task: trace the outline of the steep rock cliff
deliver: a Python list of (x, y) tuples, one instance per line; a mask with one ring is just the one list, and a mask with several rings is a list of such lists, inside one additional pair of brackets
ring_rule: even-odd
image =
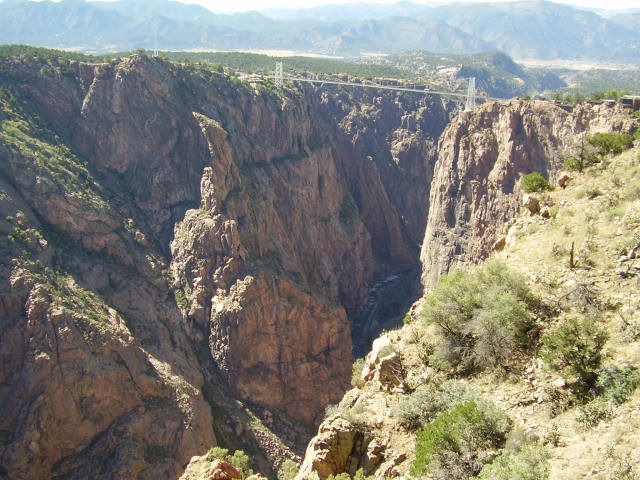
[(211, 412), (201, 393), (203, 378), (191, 344), (181, 328), (181, 312), (171, 300), (169, 285), (161, 274), (167, 264), (130, 217), (124, 215), (86, 161), (82, 161), (62, 140), (74, 130), (69, 125), (80, 117), (81, 91), (71, 75), (48, 78), (37, 63), (12, 59), (10, 74), (2, 77), (2, 129), (0, 136), (0, 197), (1, 227), (0, 340), (0, 440), (1, 473), (12, 478), (83, 478), (101, 476), (152, 478), (176, 476), (193, 454), (214, 443)]
[[(2, 316), (1, 448), (2, 468), (11, 475), (40, 479), (59, 474), (77, 478), (98, 475), (173, 477), (191, 456), (214, 444), (213, 423), (227, 437), (246, 438), (248, 422), (240, 411), (249, 407), (277, 428), (272, 416), (291, 419), (286, 425), (310, 425), (318, 421), (325, 404), (338, 400), (350, 377), (351, 349), (350, 319), (362, 308), (369, 287), (392, 272), (418, 268), (418, 244), (423, 230), (436, 140), (446, 123), (446, 113), (437, 101), (369, 91), (323, 92), (315, 88), (294, 87), (278, 93), (233, 82), (227, 76), (207, 69), (181, 66), (139, 55), (100, 64), (82, 63), (47, 53), (3, 58), (0, 153), (1, 262)], [(251, 446), (280, 455), (283, 449), (253, 433)], [(302, 449), (299, 436), (289, 446)]]
[[(594, 316), (607, 335), (602, 371), (624, 367), (634, 369), (640, 357), (637, 329), (628, 334), (638, 314), (638, 234), (640, 230), (638, 156), (640, 149), (636, 140), (634, 147), (588, 168), (582, 173), (572, 172), (570, 182), (544, 193), (544, 204), (558, 208), (554, 214), (546, 218), (523, 207), (509, 223), (513, 239), (494, 255), (507, 272), (522, 274), (531, 295), (545, 307), (536, 309), (530, 349), (516, 353), (498, 368), (460, 373), (435, 361), (442, 337), (426, 321), (424, 313), (432, 299), (428, 294), (412, 306), (404, 326), (380, 336), (365, 359), (361, 374), (339, 404), (332, 407), (309, 444), (297, 480), (334, 477), (344, 474), (379, 479), (416, 477), (414, 460), (425, 452), (422, 433), (457, 427), (456, 422), (433, 414), (434, 410), (452, 412), (454, 404), (470, 398), (494, 406), (508, 416), (512, 430), (506, 438), (529, 437), (545, 451), (544, 459), (529, 451), (518, 460), (513, 459), (510, 440), (483, 461), (492, 463), (488, 477), (515, 478), (515, 471), (526, 471), (535, 478), (564, 479), (602, 475), (614, 478), (624, 472), (638, 473), (637, 455), (640, 426), (636, 413), (640, 399), (636, 384), (620, 402), (608, 404), (607, 420), (587, 426), (583, 416), (589, 405), (604, 401), (605, 393), (595, 389), (585, 404), (570, 395), (573, 373), (554, 370), (540, 354), (546, 338), (556, 333), (558, 324), (570, 319)], [(640, 123), (631, 113), (590, 108), (579, 114), (589, 113), (591, 128), (638, 131)], [(435, 461), (421, 478), (474, 475), (460, 473), (467, 460), (457, 459), (444, 468)], [(577, 260), (570, 260), (569, 246), (576, 244)], [(589, 300), (574, 293), (581, 288), (589, 289)], [(581, 348), (574, 341), (569, 345), (574, 353)], [(458, 297), (449, 306), (462, 304)]]
[(452, 268), (470, 266), (483, 260), (491, 253), (497, 240), (506, 233), (504, 229), (505, 223), (518, 213), (523, 194), (518, 181), (525, 174), (537, 172), (554, 182), (566, 155), (575, 154), (581, 138), (586, 133), (600, 131), (629, 131), (630, 119), (615, 108), (600, 106), (582, 106), (570, 113), (549, 102), (539, 101), (515, 101), (510, 102), (491, 102), (480, 107), (471, 113), (463, 113), (446, 128), (439, 141), (438, 156), (433, 178), (427, 227), (421, 253), (423, 286), (428, 290), (434, 285), (439, 275), (447, 272)]
[[(208, 338), (212, 356), (239, 398), (257, 403), (277, 413), (283, 412), (309, 425), (317, 422), (325, 405), (340, 398), (349, 378), (352, 341), (348, 321), (363, 305), (369, 285), (390, 272), (415, 268), (417, 257), (417, 230), (425, 221), (404, 222), (426, 202), (434, 141), (432, 134), (417, 132), (416, 123), (429, 124), (426, 110), (418, 108), (416, 112), (383, 97), (318, 95), (315, 90), (303, 90), (304, 97), (295, 102), (249, 91), (233, 105), (217, 101), (210, 114), (194, 113), (210, 148), (211, 164), (203, 173), (200, 209), (187, 212), (186, 219), (177, 226), (172, 248), (174, 279), (188, 301), (187, 324), (194, 339)], [(362, 120), (361, 102), (381, 103), (373, 119)], [(436, 122), (433, 131), (444, 127), (442, 107), (434, 104)], [(386, 149), (369, 140), (387, 137)], [(374, 129), (378, 118), (385, 124)], [(395, 132), (402, 140), (391, 140)]]

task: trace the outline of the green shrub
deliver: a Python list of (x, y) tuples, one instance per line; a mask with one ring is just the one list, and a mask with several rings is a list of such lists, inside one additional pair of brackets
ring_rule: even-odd
[(343, 473), (345, 472), (334, 475), (332, 474), (327, 477), (327, 480), (351, 480), (351, 476), (347, 473)]
[(228, 461), (239, 470), (242, 474), (243, 478), (247, 478), (245, 477), (253, 474), (253, 472), (249, 466), (249, 457), (244, 451), (240, 450), (236, 450), (232, 455), (227, 458)]
[(490, 260), (470, 274), (457, 271), (442, 277), (427, 300), (423, 312), (423, 318), (426, 323), (439, 326), (445, 341), (436, 347), (431, 365), (454, 366), (460, 371), (469, 371), (475, 369), (492, 368), (507, 364), (521, 351), (527, 348), (530, 342), (527, 333), (533, 325), (530, 311), (538, 306), (538, 302), (528, 289), (524, 277), (511, 269), (503, 262), (498, 260)]
[(329, 475), (326, 480), (366, 480), (368, 477), (364, 473), (363, 468), (359, 468), (356, 472), (353, 477), (346, 473), (341, 473), (334, 475)]
[(550, 454), (547, 448), (538, 443), (527, 443), (518, 452), (506, 452), (497, 457), (493, 462), (484, 466), (478, 476), (478, 480), (541, 480), (548, 479), (550, 474), (550, 463), (549, 465)]
[(394, 417), (398, 418), (400, 424), (404, 427), (411, 430), (420, 428), (429, 422), (441, 409), (436, 398), (436, 394), (435, 389), (424, 386), (414, 391), (411, 395), (405, 397), (397, 404), (392, 409)]
[(341, 223), (346, 226), (351, 226), (354, 222), (357, 216), (357, 208), (352, 202), (349, 196), (345, 196), (342, 201), (339, 213), (339, 218)]
[(608, 339), (607, 333), (599, 328), (591, 318), (580, 319), (572, 318), (563, 323), (560, 327), (545, 336), (542, 341), (541, 356), (552, 368), (568, 377), (573, 391), (578, 397), (583, 398), (595, 387), (599, 369), (602, 361), (602, 349)]
[(588, 403), (581, 407), (578, 412), (577, 421), (586, 429), (594, 428), (602, 421), (611, 418), (613, 413), (609, 403), (601, 400), (595, 400)]
[(228, 449), (217, 446), (210, 448), (208, 452), (207, 453), (206, 458), (208, 461), (212, 461), (216, 459), (226, 460), (227, 457), (229, 453)]
[(567, 156), (563, 162), (562, 167), (563, 170), (572, 171), (577, 171), (581, 172), (583, 170), (583, 166), (582, 164), (578, 158), (571, 156)]
[(521, 180), (521, 186), (523, 190), (527, 193), (540, 192), (550, 190), (552, 189), (552, 187), (548, 180), (543, 177), (540, 173), (536, 172), (532, 172), (523, 176)]
[(249, 457), (243, 450), (237, 450), (232, 454), (230, 454), (228, 449), (216, 446), (211, 448), (207, 453), (206, 458), (210, 462), (216, 459), (223, 460), (231, 464), (239, 470), (244, 478), (253, 474), (253, 472), (249, 467)]
[(397, 404), (392, 409), (394, 417), (398, 418), (400, 424), (407, 429), (414, 430), (423, 427), (436, 417), (441, 412), (447, 410), (457, 403), (469, 396), (463, 386), (458, 382), (454, 380), (449, 380), (441, 383), (431, 382), (418, 388), (410, 395), (406, 396)]
[(418, 477), (428, 472), (434, 478), (462, 479), (471, 477), (479, 473), (483, 465), (490, 457), (490, 452), (503, 445), (510, 424), (505, 414), (492, 405), (470, 400), (456, 404), (451, 410), (441, 413), (423, 429), (418, 432), (415, 448), (415, 460), (411, 468), (411, 474)]
[(585, 194), (588, 199), (593, 199), (602, 195), (603, 195), (602, 191), (597, 187), (593, 187), (586, 190)]
[(364, 470), (363, 468), (359, 468), (356, 472), (354, 476), (353, 475), (353, 480), (366, 480), (368, 477), (365, 475)]
[(297, 475), (299, 470), (298, 467), (294, 461), (290, 459), (285, 459), (278, 471), (277, 476), (278, 480), (293, 480)]
[(361, 382), (362, 373), (364, 368), (365, 362), (364, 358), (357, 358), (352, 365), (351, 385), (355, 387)]
[(601, 162), (603, 158), (608, 155), (616, 155), (627, 149), (632, 147), (634, 139), (634, 135), (608, 132), (608, 133), (599, 132), (594, 134), (584, 136), (575, 148), (575, 154), (566, 158), (563, 164), (563, 168), (567, 170), (582, 172), (585, 168)]
[(566, 158), (563, 164), (563, 168), (570, 171), (575, 171), (582, 172), (586, 168), (600, 162), (601, 158), (595, 146), (589, 143), (588, 136), (583, 136), (580, 140), (579, 144), (577, 144), (574, 150), (575, 154)]
[(174, 295), (176, 302), (177, 305), (184, 311), (188, 311), (189, 307), (189, 302), (185, 293), (183, 289), (179, 288), (175, 288), (174, 291)]
[(640, 373), (637, 369), (628, 367), (621, 368), (614, 366), (610, 366), (602, 369), (598, 374), (596, 382), (596, 387), (599, 394), (606, 400), (610, 400), (617, 405), (624, 403), (637, 387), (640, 383)]
[(628, 134), (606, 132), (608, 133), (599, 132), (592, 135), (587, 136), (587, 142), (596, 148), (597, 152), (602, 156), (609, 155), (609, 154), (616, 155), (631, 147), (633, 143), (633, 136)]

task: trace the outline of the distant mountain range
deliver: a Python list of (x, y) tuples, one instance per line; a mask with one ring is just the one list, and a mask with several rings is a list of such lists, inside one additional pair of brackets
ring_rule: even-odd
[(632, 10), (605, 18), (596, 12), (543, 1), (484, 4), (460, 3), (437, 7), (401, 2), (394, 5), (355, 4), (295, 10), (270, 10), (227, 15), (213, 13), (202, 7), (166, 0), (122, 0), (111, 2), (87, 2), (83, 0), (41, 1), (5, 0), (0, 3), (0, 43), (17, 43), (90, 52), (126, 51), (139, 48), (169, 50), (198, 49), (221, 50), (281, 50), (355, 58), (370, 53), (391, 54), (415, 50), (448, 53), (473, 53), (483, 51), (502, 51), (518, 60), (563, 60), (608, 62), (638, 64), (640, 59), (640, 10)]

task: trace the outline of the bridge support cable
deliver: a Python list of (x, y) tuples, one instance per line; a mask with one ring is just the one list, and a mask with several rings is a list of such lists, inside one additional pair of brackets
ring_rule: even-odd
[[(472, 111), (475, 107), (476, 96), (475, 83), (475, 77), (470, 78), (467, 94), (432, 90), (428, 88), (413, 88), (394, 86), (382, 85), (371, 83), (361, 83), (322, 79), (316, 79), (296, 77), (287, 77), (286, 81), (313, 83), (324, 85), (330, 85), (349, 86), (361, 88), (371, 88), (381, 90), (390, 90), (404, 92), (416, 93), (424, 95), (435, 95), (451, 97), (465, 97), (465, 111)], [(273, 78), (275, 82), (275, 86), (279, 88), (283, 86), (285, 78), (283, 74), (283, 62), (276, 62), (275, 76), (266, 78)]]

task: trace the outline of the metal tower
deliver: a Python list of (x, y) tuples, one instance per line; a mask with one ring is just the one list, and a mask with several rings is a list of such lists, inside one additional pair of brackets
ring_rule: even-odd
[(476, 94), (475, 89), (475, 77), (471, 77), (469, 80), (468, 90), (466, 98), (465, 111), (473, 111), (475, 107)]
[(279, 88), (283, 86), (283, 63), (281, 62), (276, 62), (275, 77), (275, 86)]
[(158, 56), (158, 20), (156, 20), (153, 25), (154, 29), (153, 50), (153, 56), (156, 57)]

